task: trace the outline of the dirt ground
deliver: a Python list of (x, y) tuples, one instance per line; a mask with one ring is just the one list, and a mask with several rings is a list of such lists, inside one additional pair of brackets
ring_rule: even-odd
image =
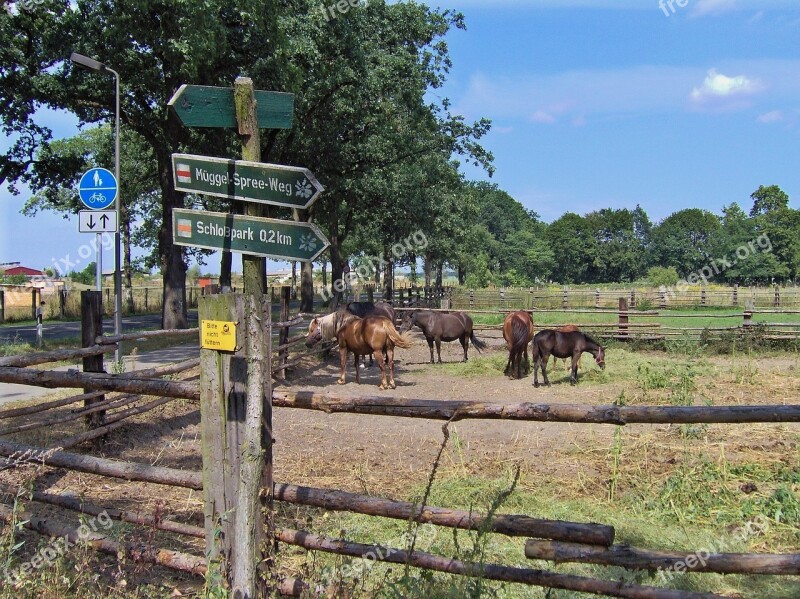
[[(324, 413), (305, 410), (275, 408), (273, 426), (275, 433), (274, 460), (276, 481), (399, 497), (406, 497), (410, 489), (424, 485), (443, 438), (442, 421)], [(448, 368), (429, 364), (429, 352), (423, 338), (415, 333), (413, 348), (396, 352), (396, 391), (378, 391), (379, 367), (362, 368), (361, 384), (355, 383), (352, 357), (348, 363), (347, 384), (337, 385), (339, 357), (334, 353), (326, 360), (310, 358), (277, 387), (353, 396), (380, 395), (417, 399), (472, 400), (509, 404), (520, 402), (610, 404), (623, 394), (636, 395), (630, 378), (615, 381), (614, 353), (609, 354), (604, 380), (570, 386), (563, 369), (551, 375), (552, 388), (533, 388), (531, 376), (513, 381), (502, 375), (456, 376)], [(604, 454), (613, 442), (615, 426), (478, 420), (458, 422), (450, 426), (450, 444), (441, 467), (457, 467), (463, 473), (492, 477), (517, 461), (524, 464), (525, 471), (543, 480), (552, 480), (592, 466), (582, 465), (579, 448), (596, 447)], [(202, 495), (191, 491), (123, 481), (31, 465), (22, 472), (0, 472), (5, 491), (23, 479), (38, 489), (56, 493), (70, 493), (103, 506), (162, 513), (178, 521), (202, 525)], [(129, 426), (113, 433), (103, 451), (103, 456), (155, 465), (192, 470), (201, 470), (200, 418), (197, 403), (180, 399), (134, 419)], [(796, 358), (785, 355), (758, 360), (760, 377), (777, 376), (775, 385), (735, 383), (728, 357), (705, 358), (712, 372), (703, 392), (714, 395), (715, 404), (795, 403), (800, 389)], [(80, 430), (80, 421), (11, 436), (12, 440), (41, 447)], [(748, 439), (752, 427), (719, 427), (708, 433), (711, 439), (740, 437), (739, 450), (758, 443), (764, 450), (763, 437)], [(171, 548), (202, 555), (202, 542), (157, 534), (148, 538)], [(179, 586), (195, 587), (198, 582), (157, 569), (141, 568), (142, 577), (163, 576)], [(457, 343), (443, 344), (442, 358), (446, 363), (459, 362), (463, 353)], [(668, 427), (642, 425), (625, 427), (630, 434), (664, 433)], [(502, 340), (489, 338), (490, 347), (481, 358), (494, 356), (502, 363)], [(583, 376), (597, 368), (588, 354), (583, 361)], [(30, 504), (36, 512), (53, 513), (47, 508)], [(471, 347), (470, 358), (479, 357)], [(794, 424), (787, 430), (799, 431)]]

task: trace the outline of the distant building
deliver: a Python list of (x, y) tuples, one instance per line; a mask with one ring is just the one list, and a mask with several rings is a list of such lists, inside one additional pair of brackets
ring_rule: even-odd
[(43, 272), (38, 270), (22, 266), (13, 266), (8, 268), (4, 269), (3, 274), (10, 276), (19, 275), (23, 275), (29, 277), (37, 276), (39, 277), (44, 276)]

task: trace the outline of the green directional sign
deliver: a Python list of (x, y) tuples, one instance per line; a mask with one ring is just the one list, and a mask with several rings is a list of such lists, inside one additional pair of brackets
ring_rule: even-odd
[(311, 172), (304, 168), (183, 154), (172, 154), (172, 161), (175, 189), (180, 191), (262, 203), (279, 206), (303, 209), (308, 208), (324, 189)]
[(310, 223), (287, 221), (213, 212), (198, 211), (183, 209), (173, 209), (173, 242), (178, 245), (225, 251), (292, 261), (313, 261), (329, 246), (328, 241), (317, 227)]
[[(183, 84), (175, 93), (168, 103), (182, 122), (188, 127), (204, 127), (237, 128), (237, 123), (235, 109), (233, 88), (191, 85)], [(256, 102), (256, 111), (260, 128), (287, 129), (292, 127), (294, 98), (294, 94), (288, 93), (256, 90), (254, 94)]]

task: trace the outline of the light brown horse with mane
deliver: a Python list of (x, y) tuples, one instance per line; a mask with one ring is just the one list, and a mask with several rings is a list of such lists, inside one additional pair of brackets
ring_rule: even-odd
[(524, 354), (525, 373), (530, 372), (530, 364), (528, 356), (528, 345), (534, 335), (534, 324), (531, 315), (526, 311), (510, 312), (505, 318), (503, 325), (503, 334), (509, 354), (509, 358), (504, 373), (514, 379), (514, 370), (516, 370), (516, 378), (521, 378), (522, 359)]
[[(381, 369), (381, 379), (380, 390), (397, 388), (394, 378), (394, 347), (407, 348), (411, 346), (411, 341), (405, 336), (399, 334), (390, 320), (382, 316), (368, 316), (363, 319), (341, 310), (323, 317), (313, 319), (310, 324), (306, 342), (307, 347), (311, 347), (321, 340), (337, 339), (341, 360), (341, 366), (338, 384), (345, 384), (345, 377), (347, 358), (350, 352), (354, 353), (356, 383), (360, 383), (359, 370), (359, 356), (364, 355), (374, 355), (375, 360)], [(389, 371), (389, 377), (387, 382), (387, 364)]]

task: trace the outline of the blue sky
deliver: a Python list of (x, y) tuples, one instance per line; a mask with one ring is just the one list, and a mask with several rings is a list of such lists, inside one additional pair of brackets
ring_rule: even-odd
[[(483, 144), (494, 153), (497, 171), (492, 180), (526, 206), (551, 222), (566, 211), (582, 213), (598, 209), (643, 206), (655, 222), (687, 206), (717, 211), (734, 200), (749, 210), (749, 195), (760, 185), (777, 184), (790, 195), (792, 207), (800, 207), (800, 169), (798, 163), (800, 128), (800, 4), (794, 0), (663, 0), (663, 8), (657, 0), (450, 0), (439, 4), (464, 12), (468, 31), (453, 31), (447, 39), (454, 64), (446, 87), (434, 93), (451, 99), (454, 110), (470, 119), (491, 118), (494, 128)], [(40, 268), (70, 252), (74, 256), (90, 236), (77, 234), (77, 219), (66, 221), (56, 215), (41, 214), (34, 219), (18, 215), (24, 199), (0, 190), (0, 262), (15, 260)], [(75, 120), (63, 114), (44, 114), (44, 118), (59, 135), (75, 134)], [(469, 178), (486, 178), (484, 173), (467, 167)], [(208, 268), (215, 269), (219, 261), (212, 259)]]

